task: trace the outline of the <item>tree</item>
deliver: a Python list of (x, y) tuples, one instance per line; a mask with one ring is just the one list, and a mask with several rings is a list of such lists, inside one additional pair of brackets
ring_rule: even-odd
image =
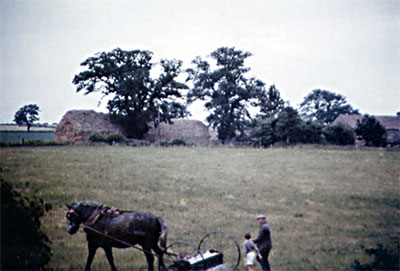
[(254, 78), (246, 79), (245, 74), (251, 69), (244, 66), (244, 60), (252, 54), (231, 48), (223, 47), (212, 52), (210, 56), (216, 63), (216, 68), (212, 70), (209, 63), (198, 57), (192, 62), (196, 68), (187, 70), (189, 75), (188, 80), (192, 80), (194, 85), (188, 94), (188, 101), (191, 102), (196, 99), (206, 101), (205, 108), (211, 112), (206, 119), (212, 127), (217, 129), (219, 138), (222, 142), (226, 143), (236, 136), (237, 132), (243, 135), (251, 118), (248, 108), (264, 90), (264, 83)]
[(160, 61), (159, 65), (161, 69), (160, 74), (157, 78), (151, 78), (151, 69), (156, 66), (151, 60), (153, 53), (149, 51), (134, 50), (130, 51), (125, 51), (117, 48), (109, 52), (104, 52), (98, 53), (82, 62), (80, 65), (86, 67), (86, 70), (76, 75), (73, 80), (73, 84), (77, 85), (77, 93), (85, 89), (85, 95), (100, 90), (104, 97), (109, 95), (112, 97), (108, 102), (107, 108), (114, 119), (121, 123), (124, 128), (125, 134), (129, 137), (141, 138), (148, 131), (149, 127), (148, 123), (153, 122), (156, 127), (158, 124), (158, 119), (163, 122), (170, 122), (174, 118), (183, 117), (187, 115), (186, 107), (178, 99), (182, 97), (181, 90), (188, 88), (185, 84), (178, 82), (177, 78), (181, 72), (182, 62), (177, 60), (168, 60), (164, 59)]
[(14, 120), (18, 126), (26, 125), (27, 126), (27, 130), (29, 133), (31, 126), (32, 126), (34, 122), (39, 120), (38, 113), (39, 115), (39, 107), (35, 104), (30, 104), (22, 107), (16, 112), (14, 116)]
[(303, 101), (300, 105), (300, 109), (301, 115), (311, 120), (317, 120), (324, 124), (328, 124), (332, 122), (341, 114), (358, 114), (358, 110), (354, 110), (351, 105), (347, 104), (346, 98), (344, 96), (325, 90), (315, 89), (309, 94), (305, 97)]
[(372, 116), (368, 116), (369, 115), (365, 114), (361, 121), (357, 120), (357, 128), (356, 126), (355, 132), (358, 137), (358, 139), (366, 141), (365, 142), (366, 146), (385, 146), (386, 144), (386, 137), (385, 139), (386, 130), (376, 119), (376, 118)]
[(322, 137), (322, 131), (323, 127), (319, 122), (315, 121), (303, 121), (301, 120), (299, 125), (298, 128), (298, 139), (297, 137), (298, 142), (309, 144), (317, 144), (321, 143)]
[[(258, 120), (255, 127), (251, 131), (250, 137), (255, 139), (255, 145), (260, 145), (264, 147), (268, 147), (276, 142), (283, 142), (289, 144), (293, 144), (299, 142), (306, 141), (303, 143), (315, 143), (313, 142), (309, 142), (315, 138), (314, 134), (312, 137), (308, 131), (312, 128), (308, 128), (309, 124), (305, 124), (300, 118), (297, 111), (293, 108), (287, 105), (276, 117), (272, 117)], [(319, 136), (320, 134), (320, 130), (318, 130)]]
[(268, 118), (264, 119), (258, 119), (256, 124), (251, 131), (250, 136), (253, 140), (255, 146), (269, 147), (270, 146), (274, 144), (276, 139), (274, 133), (274, 128), (276, 123), (276, 119), (271, 118)]
[(298, 113), (293, 107), (287, 106), (278, 116), (275, 126), (274, 131), (275, 136), (277, 141), (281, 141), (290, 144), (295, 143), (299, 141), (299, 136), (300, 130), (299, 125), (301, 124), (301, 120)]
[(266, 93), (260, 93), (259, 100), (257, 105), (261, 108), (260, 109), (261, 115), (260, 113), (258, 117), (260, 117), (264, 119), (267, 118), (275, 116), (284, 109), (284, 105), (285, 103), (283, 99), (281, 98), (279, 90), (274, 86), (276, 85), (271, 85), (269, 89)]

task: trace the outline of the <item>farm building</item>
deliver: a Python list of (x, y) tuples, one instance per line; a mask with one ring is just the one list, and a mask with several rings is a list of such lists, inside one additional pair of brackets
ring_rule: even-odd
[[(389, 143), (398, 143), (400, 139), (400, 116), (398, 115), (396, 116), (374, 116), (379, 123), (386, 129), (386, 138)], [(357, 114), (340, 114), (335, 120), (332, 124), (334, 125), (341, 124), (349, 127), (353, 129), (357, 128), (357, 121), (361, 121), (364, 116)]]
[[(111, 122), (108, 114), (100, 113), (90, 110), (74, 110), (66, 112), (56, 129), (55, 134), (55, 142), (69, 142), (76, 143), (87, 142), (92, 134), (98, 134), (104, 137), (114, 134), (122, 134), (122, 129), (117, 125)], [(160, 123), (160, 142), (170, 142), (176, 139), (184, 140), (188, 144), (203, 145), (207, 145), (211, 143), (211, 137), (208, 130), (208, 127), (200, 121), (194, 120), (178, 119), (173, 121), (173, 124)], [(155, 129), (151, 128), (144, 138), (146, 140), (152, 143), (155, 143), (157, 139)]]

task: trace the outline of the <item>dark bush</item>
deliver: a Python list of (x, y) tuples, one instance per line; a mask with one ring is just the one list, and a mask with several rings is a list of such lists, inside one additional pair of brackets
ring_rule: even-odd
[(268, 119), (264, 120), (259, 120), (256, 125), (251, 131), (250, 136), (253, 140), (253, 146), (258, 147), (270, 147), (275, 141), (274, 132), (273, 128), (274, 122), (272, 119)]
[(109, 136), (104, 140), (110, 144), (117, 143), (122, 143), (126, 142), (125, 138), (120, 134), (113, 134)]
[(51, 205), (40, 198), (23, 196), (19, 192), (15, 191), (11, 185), (4, 180), (0, 180), (1, 184), (1, 270), (38, 270), (43, 269), (46, 264), (50, 261), (51, 254), (51, 250), (49, 246), (50, 240), (40, 229), (41, 224), (40, 219), (45, 213), (51, 209)]
[(180, 139), (174, 139), (174, 140), (170, 142), (166, 142), (164, 141), (160, 142), (160, 146), (166, 147), (173, 146), (186, 146), (186, 142), (184, 140)]
[(298, 142), (309, 144), (317, 144), (321, 143), (322, 137), (322, 125), (318, 122), (306, 121), (301, 121), (299, 125), (299, 129)]
[(182, 139), (174, 139), (170, 144), (170, 145), (179, 146), (185, 146), (186, 144), (186, 142)]
[(90, 141), (93, 142), (105, 142), (107, 141), (106, 138), (96, 133), (96, 134), (91, 135), (89, 138)]
[(90, 141), (94, 143), (101, 143), (101, 142), (110, 144), (111, 145), (114, 143), (122, 143), (126, 142), (126, 139), (120, 134), (114, 134), (107, 136), (109, 137), (104, 137), (96, 133), (96, 134), (91, 135), (89, 138)]
[(354, 261), (351, 267), (355, 270), (400, 270), (399, 261), (399, 251), (395, 252), (383, 247), (382, 244), (378, 244), (376, 250), (375, 248), (371, 249), (365, 249), (365, 253), (369, 255), (369, 256), (373, 256), (373, 260), (371, 262), (362, 264), (357, 260)]
[(353, 130), (342, 125), (328, 125), (323, 131), (323, 135), (324, 135), (326, 140), (329, 144), (340, 145), (354, 145), (355, 143), (355, 138)]

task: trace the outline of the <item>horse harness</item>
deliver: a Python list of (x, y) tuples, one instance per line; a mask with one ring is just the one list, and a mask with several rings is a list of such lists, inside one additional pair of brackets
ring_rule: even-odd
[[(89, 229), (93, 231), (95, 225), (102, 216), (106, 217), (106, 220), (104, 224), (103, 222), (104, 229), (109, 224), (110, 220), (111, 219), (118, 216), (122, 213), (118, 208), (113, 207), (109, 209), (103, 209), (102, 206), (98, 206), (92, 213), (87, 220), (83, 223), (84, 227)], [(138, 220), (139, 222), (139, 228), (140, 230), (134, 230), (132, 231), (134, 235), (145, 236), (147, 232), (143, 231), (142, 230), (143, 228), (141, 216)], [(107, 231), (102, 232), (98, 230), (96, 230), (97, 233), (108, 236), (109, 235)]]

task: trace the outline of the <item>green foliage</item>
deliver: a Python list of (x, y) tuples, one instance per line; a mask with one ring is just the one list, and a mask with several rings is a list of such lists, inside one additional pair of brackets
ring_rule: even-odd
[(94, 143), (107, 143), (111, 145), (114, 143), (122, 143), (126, 142), (126, 139), (120, 134), (114, 134), (107, 136), (109, 137), (104, 137), (97, 133), (95, 133), (89, 137), (89, 141), (93, 142)]
[(318, 144), (322, 142), (323, 127), (319, 122), (313, 121), (301, 121), (299, 126), (298, 137), (298, 142), (310, 144)]
[(369, 263), (361, 264), (358, 260), (354, 260), (354, 261), (351, 267), (355, 270), (400, 270), (399, 261), (399, 251), (394, 251), (384, 248), (382, 244), (378, 244), (376, 250), (375, 248), (371, 249), (365, 249), (365, 253), (370, 256), (373, 256), (373, 260)]
[(160, 145), (164, 147), (175, 146), (186, 146), (186, 142), (182, 139), (175, 139), (170, 142), (160, 142)]
[(182, 139), (174, 139), (171, 143), (171, 145), (180, 146), (185, 146), (186, 144), (186, 142)]
[(109, 136), (108, 136), (106, 140), (109, 144), (118, 143), (124, 143), (126, 141), (124, 137), (120, 134), (113, 134)]
[(357, 121), (357, 127), (355, 131), (355, 132), (360, 140), (364, 140), (367, 147), (368, 146), (386, 146), (386, 141), (385, 137), (386, 129), (377, 121), (375, 117), (371, 116), (365, 115), (361, 121)]
[(355, 138), (353, 130), (342, 125), (329, 125), (324, 128), (323, 133), (327, 142), (331, 144), (340, 145), (354, 145), (355, 141)]
[[(320, 133), (320, 127), (316, 128), (313, 123), (305, 123), (299, 118), (298, 113), (294, 108), (289, 106), (284, 108), (282, 112), (279, 113), (277, 117), (259, 120), (251, 132), (251, 137), (256, 139), (255, 145), (259, 145), (264, 147), (268, 147), (276, 142), (283, 142), (288, 144), (292, 144), (300, 142), (307, 143), (316, 143), (320, 141), (316, 138)], [(316, 132), (314, 131), (317, 130), (317, 135), (311, 134)]]
[(39, 115), (39, 107), (35, 104), (30, 104), (22, 107), (15, 113), (14, 117), (14, 121), (15, 121), (17, 125), (26, 125), (29, 133), (30, 129), (34, 122), (39, 120), (38, 113)]
[(89, 137), (89, 141), (96, 143), (99, 142), (106, 142), (106, 138), (97, 133), (94, 134)]
[(275, 121), (273, 119), (269, 118), (270, 119), (260, 120), (258, 121), (255, 127), (251, 130), (250, 137), (254, 139), (254, 145), (256, 146), (269, 147), (275, 142), (274, 131), (274, 125)]
[[(255, 128), (252, 129), (251, 136), (252, 138), (256, 138), (256, 145), (260, 145), (264, 147), (268, 147), (276, 142), (283, 142), (288, 144), (292, 144), (300, 142), (307, 143), (316, 143), (320, 141), (316, 139), (320, 133), (320, 128), (317, 129), (313, 123), (305, 123), (300, 119), (296, 110), (289, 106), (288, 106), (274, 118), (270, 118), (258, 121)], [(318, 130), (317, 135), (311, 134)]]
[(210, 64), (199, 57), (192, 61), (196, 68), (186, 70), (189, 74), (188, 80), (193, 80), (194, 87), (189, 91), (188, 96), (189, 102), (198, 99), (206, 101), (205, 106), (211, 113), (206, 119), (212, 127), (217, 129), (219, 139), (224, 143), (226, 143), (236, 136), (237, 132), (243, 134), (251, 118), (248, 109), (253, 100), (261, 96), (266, 93), (264, 88), (265, 84), (261, 81), (254, 78), (249, 79), (245, 77), (246, 73), (251, 69), (244, 66), (244, 61), (252, 54), (233, 48), (222, 47), (211, 53), (211, 57), (216, 63), (216, 68), (212, 70)]
[(51, 205), (42, 199), (35, 196), (31, 198), (23, 195), (13, 189), (12, 185), (1, 179), (1, 270), (36, 270), (43, 269), (49, 262), (52, 254), (49, 245), (50, 241), (47, 236), (40, 229), (41, 224), (40, 219), (43, 215), (51, 209)]
[(305, 97), (303, 101), (300, 105), (300, 111), (303, 116), (308, 118), (311, 120), (317, 120), (322, 123), (327, 124), (332, 122), (341, 114), (358, 114), (358, 110), (354, 110), (351, 105), (347, 104), (346, 98), (344, 96), (325, 90), (315, 89), (309, 94)]
[(260, 108), (261, 115), (260, 113), (257, 117), (265, 118), (274, 117), (284, 109), (284, 100), (281, 98), (279, 90), (274, 86), (276, 85), (271, 85), (268, 91), (259, 95), (257, 104)]
[(288, 106), (279, 114), (274, 125), (274, 135), (277, 141), (285, 142), (289, 144), (296, 143), (299, 141), (299, 135), (301, 131), (300, 128), (301, 120), (298, 114), (297, 110), (289, 106)]
[(124, 131), (127, 137), (132, 137), (140, 139), (149, 129), (148, 122), (155, 122), (159, 117), (161, 122), (168, 122), (173, 118), (183, 117), (187, 115), (186, 107), (178, 99), (182, 97), (181, 90), (188, 89), (186, 85), (176, 80), (181, 71), (182, 62), (177, 60), (161, 60), (159, 64), (161, 67), (161, 72), (158, 78), (151, 78), (151, 71), (155, 64), (151, 62), (153, 53), (149, 51), (142, 51), (138, 50), (126, 51), (117, 48), (109, 52), (101, 52), (81, 63), (87, 70), (80, 73), (74, 77), (73, 82), (77, 87), (77, 92), (85, 90), (85, 94), (101, 91), (104, 96), (112, 96), (113, 98), (108, 101), (108, 108), (113, 119), (120, 123), (125, 129)]

